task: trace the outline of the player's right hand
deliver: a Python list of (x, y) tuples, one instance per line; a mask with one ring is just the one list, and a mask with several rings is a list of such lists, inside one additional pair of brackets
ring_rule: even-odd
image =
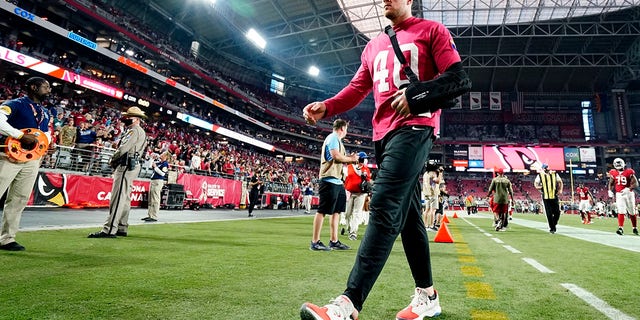
[(312, 102), (303, 108), (303, 117), (307, 124), (315, 125), (319, 120), (323, 118), (326, 112), (326, 105), (322, 102)]
[(615, 197), (614, 196), (614, 194), (612, 190), (608, 190), (608, 196), (611, 198)]
[(38, 138), (35, 135), (31, 134), (23, 134), (21, 138), (19, 139), (21, 146), (21, 148), (25, 150), (33, 150), (36, 146), (38, 142)]

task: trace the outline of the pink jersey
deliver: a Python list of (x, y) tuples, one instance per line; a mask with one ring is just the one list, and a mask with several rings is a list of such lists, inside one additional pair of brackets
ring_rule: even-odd
[(609, 173), (614, 180), (615, 187), (615, 191), (618, 192), (622, 191), (623, 189), (631, 186), (631, 177), (635, 175), (635, 173), (633, 169), (628, 168), (623, 171), (619, 171), (615, 169), (610, 170)]
[(589, 200), (589, 188), (587, 187), (579, 187), (576, 189), (576, 193), (578, 194), (580, 200)]
[[(410, 83), (396, 57), (389, 38), (386, 33), (381, 33), (369, 42), (363, 52), (361, 58), (362, 64), (348, 85), (334, 97), (324, 101), (327, 108), (325, 118), (350, 110), (358, 104), (373, 90), (373, 94), (376, 108), (372, 119), (373, 135), (373, 141), (381, 140), (389, 132), (402, 126), (417, 125), (425, 125), (434, 127), (434, 134), (439, 132), (440, 110), (430, 115), (402, 117), (391, 108), (392, 96), (401, 86)], [(438, 22), (412, 17), (393, 27), (397, 35), (398, 42), (407, 62), (421, 81), (431, 80), (435, 78), (453, 64), (461, 61), (452, 38), (445, 26)]]

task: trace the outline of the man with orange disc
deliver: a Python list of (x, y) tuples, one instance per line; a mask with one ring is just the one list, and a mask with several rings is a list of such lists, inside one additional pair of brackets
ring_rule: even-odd
[[(22, 213), (31, 195), (37, 176), (42, 154), (39, 152), (31, 153), (40, 148), (46, 150), (51, 140), (51, 134), (49, 127), (51, 115), (40, 103), (52, 92), (48, 81), (40, 77), (31, 77), (26, 82), (26, 96), (4, 102), (0, 107), (0, 141), (5, 141), (9, 146), (0, 152), (0, 196), (8, 190), (6, 201), (3, 209), (2, 226), (0, 236), (0, 249), (10, 251), (22, 251), (26, 248), (16, 242), (15, 237), (18, 230)], [(26, 133), (21, 129), (32, 129), (35, 133)], [(46, 139), (38, 134), (46, 133)], [(14, 154), (21, 155), (17, 158)]]

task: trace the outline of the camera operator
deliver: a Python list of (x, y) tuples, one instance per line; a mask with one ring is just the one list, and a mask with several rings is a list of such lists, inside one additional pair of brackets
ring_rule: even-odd
[(114, 170), (114, 178), (109, 209), (109, 215), (101, 231), (89, 234), (88, 238), (114, 238), (117, 236), (127, 236), (128, 228), (128, 221), (131, 201), (130, 194), (130, 190), (134, 179), (137, 178), (141, 168), (140, 159), (146, 145), (146, 134), (140, 125), (143, 119), (147, 118), (143, 111), (137, 107), (130, 107), (123, 115), (122, 121), (127, 129), (120, 141), (117, 149), (111, 160), (110, 164)]

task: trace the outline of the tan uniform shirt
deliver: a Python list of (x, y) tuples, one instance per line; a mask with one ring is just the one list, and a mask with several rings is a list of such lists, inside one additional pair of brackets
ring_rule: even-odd
[(140, 158), (146, 143), (146, 134), (142, 128), (138, 125), (134, 125), (126, 131), (120, 141), (117, 149), (113, 156), (111, 161), (114, 162), (119, 161), (120, 158), (128, 153), (128, 156), (133, 156), (138, 151)]

